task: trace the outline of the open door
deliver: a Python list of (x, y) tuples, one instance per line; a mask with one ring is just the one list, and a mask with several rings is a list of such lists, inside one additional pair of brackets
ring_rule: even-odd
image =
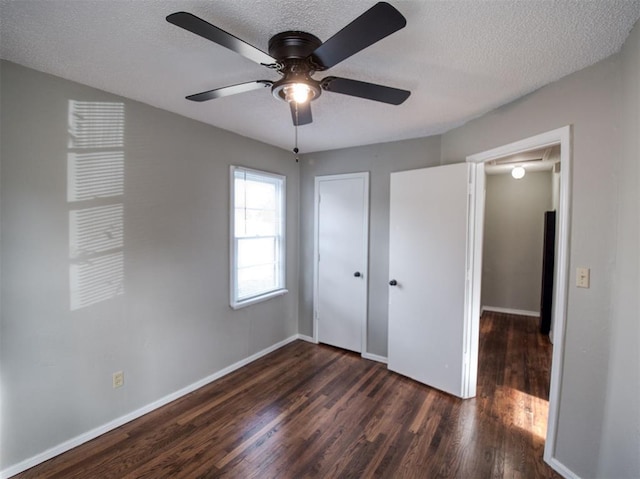
[(464, 385), (469, 354), (465, 339), (468, 335), (465, 330), (465, 311), (467, 307), (467, 248), (471, 164), (458, 164), (392, 173), (390, 189), (390, 223), (388, 369), (459, 397), (469, 397)]

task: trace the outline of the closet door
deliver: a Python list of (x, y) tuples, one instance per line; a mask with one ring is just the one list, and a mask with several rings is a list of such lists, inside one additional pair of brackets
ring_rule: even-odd
[(367, 307), (368, 216), (368, 172), (354, 174), (316, 177), (316, 235), (315, 314), (317, 337), (319, 342), (358, 352), (365, 351)]

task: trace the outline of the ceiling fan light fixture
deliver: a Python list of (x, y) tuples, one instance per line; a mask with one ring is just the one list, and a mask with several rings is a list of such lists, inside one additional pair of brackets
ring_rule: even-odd
[(307, 84), (303, 83), (294, 83), (284, 87), (284, 93), (286, 102), (295, 102), (299, 104), (303, 104), (309, 100), (313, 93), (311, 88)]
[(304, 104), (312, 101), (321, 95), (320, 83), (312, 79), (308, 75), (304, 75), (293, 73), (289, 73), (280, 80), (272, 85), (272, 92), (275, 98), (280, 99), (289, 103)]

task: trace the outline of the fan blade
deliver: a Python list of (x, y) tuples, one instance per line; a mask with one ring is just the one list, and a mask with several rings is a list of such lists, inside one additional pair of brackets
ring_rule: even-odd
[(246, 92), (272, 86), (273, 82), (266, 80), (259, 80), (251, 82), (243, 83), (211, 90), (187, 96), (186, 99), (197, 102), (201, 102), (222, 97)]
[(308, 101), (301, 104), (291, 101), (290, 106), (294, 126), (300, 126), (312, 123), (312, 116), (310, 102)]
[(184, 12), (176, 12), (166, 17), (167, 21), (182, 28), (231, 50), (259, 64), (268, 65), (277, 63), (277, 61), (266, 53), (211, 24), (190, 13)]
[(326, 77), (321, 82), (321, 86), (323, 90), (362, 98), (386, 103), (396, 105), (400, 105), (410, 96), (411, 92), (381, 85), (337, 77)]
[(311, 55), (312, 60), (323, 69), (331, 68), (340, 62), (391, 34), (403, 28), (406, 24), (406, 20), (402, 14), (387, 2), (379, 2), (333, 36), (317, 48)]

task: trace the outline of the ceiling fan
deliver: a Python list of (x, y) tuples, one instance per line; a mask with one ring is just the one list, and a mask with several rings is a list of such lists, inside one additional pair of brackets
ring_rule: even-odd
[(166, 17), (167, 21), (184, 29), (229, 49), (253, 61), (278, 72), (282, 77), (279, 81), (259, 80), (223, 87), (187, 96), (188, 100), (200, 102), (263, 88), (270, 87), (274, 97), (289, 102), (294, 126), (304, 125), (312, 122), (310, 102), (318, 98), (322, 91), (334, 92), (395, 105), (403, 103), (410, 95), (408, 91), (371, 83), (333, 76), (329, 76), (317, 81), (311, 76), (317, 72), (327, 70), (342, 61), (404, 27), (407, 21), (399, 11), (386, 2), (379, 2), (323, 43), (314, 35), (300, 31), (287, 31), (274, 35), (268, 42), (268, 54), (190, 13), (176, 12)]

